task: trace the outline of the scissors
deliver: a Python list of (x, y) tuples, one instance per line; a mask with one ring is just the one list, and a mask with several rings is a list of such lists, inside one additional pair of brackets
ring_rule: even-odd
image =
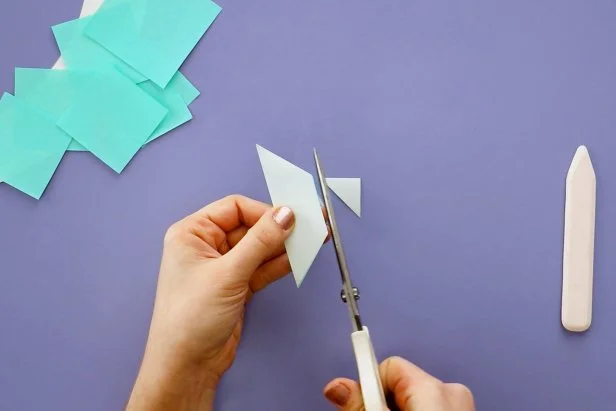
[(341, 299), (347, 306), (353, 330), (351, 338), (357, 365), (365, 411), (382, 411), (388, 409), (379, 372), (379, 367), (369, 333), (368, 328), (362, 324), (358, 306), (359, 290), (352, 285), (348, 267), (342, 246), (341, 239), (329, 193), (322, 164), (315, 148), (314, 155), (318, 177), (330, 227), (332, 239), (342, 279)]

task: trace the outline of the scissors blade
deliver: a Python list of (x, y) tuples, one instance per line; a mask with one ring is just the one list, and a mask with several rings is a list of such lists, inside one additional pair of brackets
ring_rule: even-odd
[(346, 296), (346, 302), (354, 331), (359, 331), (363, 329), (357, 303), (354, 297), (353, 288), (348, 267), (343, 249), (340, 235), (336, 221), (332, 203), (328, 190), (324, 171), (316, 149), (314, 149), (314, 157), (320, 186), (325, 206), (332, 235), (332, 239), (342, 279), (343, 291)]

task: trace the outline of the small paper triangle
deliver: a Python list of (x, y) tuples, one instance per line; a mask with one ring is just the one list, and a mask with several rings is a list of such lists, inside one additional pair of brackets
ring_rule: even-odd
[(361, 217), (361, 178), (326, 178), (327, 184), (336, 195), (359, 217)]

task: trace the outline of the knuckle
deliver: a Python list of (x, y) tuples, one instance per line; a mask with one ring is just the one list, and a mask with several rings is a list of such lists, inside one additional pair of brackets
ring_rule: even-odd
[(236, 193), (225, 196), (221, 201), (222, 202), (231, 202), (236, 204), (246, 198), (245, 196)]
[(385, 360), (381, 362), (380, 366), (381, 370), (389, 370), (391, 366), (392, 365), (397, 362), (401, 360), (401, 357), (396, 356), (392, 356), (385, 359)]
[(277, 235), (273, 230), (259, 229), (260, 230), (255, 230), (254, 235), (255, 239), (258, 243), (261, 248), (265, 249), (269, 249), (277, 244)]
[(389, 374), (390, 367), (392, 363), (395, 359), (395, 357), (388, 357), (380, 363), (379, 367), (379, 371), (381, 375), (385, 375)]
[(473, 397), (471, 390), (466, 386), (462, 384), (458, 383), (451, 383), (447, 384), (447, 388), (451, 396), (457, 399), (465, 401), (472, 401)]
[(224, 197), (223, 200), (234, 201), (242, 197), (241, 195), (237, 194), (231, 194)]
[(426, 382), (425, 388), (426, 386), (426, 390), (433, 394), (434, 394), (435, 397), (442, 397), (445, 393), (446, 391), (445, 386), (446, 385), (439, 381), (431, 381), (427, 383)]
[(417, 392), (421, 392), (422, 397), (429, 399), (436, 403), (440, 403), (447, 395), (444, 384), (438, 381), (426, 381), (428, 382), (423, 382), (417, 385), (416, 388)]
[(177, 222), (173, 224), (167, 229), (167, 230), (164, 237), (164, 244), (171, 244), (176, 242), (182, 235), (183, 230), (181, 222)]
[(351, 398), (349, 402), (341, 409), (347, 411), (364, 411), (366, 410), (361, 393), (358, 388), (351, 388)]
[(386, 359), (386, 361), (388, 361), (392, 363), (402, 362), (406, 361), (406, 360), (399, 356), (392, 356)]

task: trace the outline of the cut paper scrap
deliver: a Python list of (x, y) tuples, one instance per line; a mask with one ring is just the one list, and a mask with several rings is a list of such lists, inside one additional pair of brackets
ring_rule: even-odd
[(150, 137), (146, 140), (146, 144), (168, 132), (191, 120), (193, 117), (180, 93), (170, 92), (161, 89), (151, 82), (145, 82), (138, 85), (140, 88), (146, 92), (164, 107), (168, 110), (168, 113)]
[(165, 87), (216, 18), (221, 9), (218, 5), (209, 0), (183, 0), (179, 2), (164, 0), (107, 0), (93, 17), (85, 29), (85, 34), (151, 80), (160, 87)]
[(163, 120), (169, 111), (159, 103), (121, 74), (108, 72), (110, 73), (95, 73), (93, 79), (87, 86), (80, 89), (73, 105), (56, 124), (115, 171), (120, 173)]
[[(84, 0), (82, 6), (81, 12), (80, 13), (80, 17), (85, 17), (93, 14), (99, 9), (103, 2), (103, 0)], [(64, 69), (65, 65), (61, 56), (52, 67), (54, 69)]]
[(594, 237), (595, 227), (596, 183), (596, 177), (588, 151), (585, 146), (580, 146), (574, 156), (566, 178), (566, 190), (564, 236), (562, 302), (561, 320), (565, 329), (574, 332), (584, 332), (590, 327), (592, 318), (593, 286)]
[(37, 199), (41, 197), (60, 162), (71, 140), (69, 136), (57, 127), (54, 121), (32, 107), (28, 104), (9, 94), (5, 93), (0, 100), (0, 179), (15, 188)]
[[(72, 106), (80, 88), (84, 87), (91, 78), (92, 73), (87, 71), (71, 70), (34, 69), (32, 68), (15, 68), (15, 96), (40, 110), (57, 122), (68, 109)], [(82, 151), (86, 149), (73, 139), (69, 147), (69, 151)]]
[(323, 215), (318, 194), (313, 176), (309, 173), (258, 145), (257, 150), (269, 192), (274, 206), (287, 205), (294, 211), (296, 223), (293, 232), (285, 242), (286, 249), (297, 286), (301, 285), (309, 269), (322, 246), (328, 232)]
[(326, 178), (327, 185), (358, 217), (361, 217), (361, 178)]

